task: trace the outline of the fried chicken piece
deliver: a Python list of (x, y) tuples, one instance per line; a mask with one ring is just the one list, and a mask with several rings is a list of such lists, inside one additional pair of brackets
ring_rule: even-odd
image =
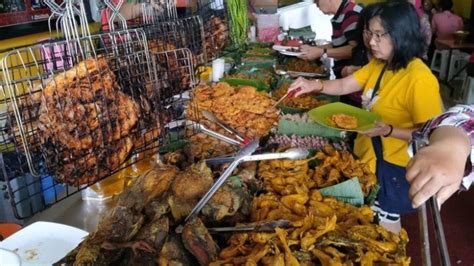
[(330, 118), (331, 121), (338, 127), (344, 129), (354, 129), (358, 127), (358, 121), (356, 117), (344, 114), (333, 114)]

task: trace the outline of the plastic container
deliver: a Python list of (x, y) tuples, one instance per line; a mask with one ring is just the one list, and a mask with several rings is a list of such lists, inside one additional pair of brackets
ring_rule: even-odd
[(57, 197), (60, 198), (60, 192), (61, 194), (64, 190), (65, 185), (55, 182), (51, 176), (44, 176), (46, 177), (41, 177), (41, 185), (43, 193), (44, 200), (46, 205), (52, 204), (56, 202), (57, 201)]
[(0, 224), (0, 234), (1, 238), (0, 241), (6, 238), (20, 230), (21, 230), (22, 226), (18, 224), (10, 223), (3, 223), (5, 224)]
[(263, 42), (273, 42), (277, 41), (277, 38), (280, 33), (279, 19), (279, 15), (277, 14), (261, 14), (257, 15), (257, 25), (258, 41)]
[(212, 80), (213, 82), (217, 82), (224, 76), (225, 68), (225, 62), (224, 58), (218, 58), (212, 61)]

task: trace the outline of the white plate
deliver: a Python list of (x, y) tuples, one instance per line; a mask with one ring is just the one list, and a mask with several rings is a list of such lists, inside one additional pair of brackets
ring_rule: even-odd
[(304, 53), (301, 52), (297, 52), (285, 51), (279, 51), (281, 54), (289, 56), (300, 56)]
[(61, 224), (46, 222), (35, 222), (12, 235), (0, 243), (0, 248), (6, 249), (15, 252), (21, 259), (21, 265), (50, 265), (61, 259), (77, 246), (89, 233), (77, 228)]
[(292, 46), (287, 46), (277, 45), (273, 45), (272, 48), (273, 50), (281, 52), (282, 51), (286, 51), (292, 49), (297, 49), (300, 47)]

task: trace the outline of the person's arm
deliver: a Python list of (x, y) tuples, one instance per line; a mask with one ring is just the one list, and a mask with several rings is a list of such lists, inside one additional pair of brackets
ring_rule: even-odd
[(346, 77), (352, 74), (361, 68), (361, 66), (360, 66), (348, 65), (350, 66), (345, 66), (341, 71), (341, 75), (342, 77)]
[(382, 136), (383, 137), (391, 137), (396, 138), (407, 141), (408, 142), (411, 138), (413, 130), (414, 131), (418, 129), (419, 128), (398, 128), (388, 124), (381, 122), (376, 122), (375, 126), (372, 128), (368, 130), (359, 133), (369, 136), (368, 137)]
[(301, 96), (300, 95), (312, 92), (316, 92), (331, 95), (343, 95), (352, 93), (361, 90), (362, 88), (353, 77), (352, 75), (341, 79), (331, 80), (321, 80), (317, 79), (313, 80), (310, 80), (300, 77), (291, 84), (288, 90), (290, 92), (295, 89), (300, 88), (301, 90), (296, 93), (295, 97)]
[(322, 55), (324, 52), (324, 48), (320, 47), (313, 46), (307, 45), (302, 45), (300, 48), (301, 53), (303, 53), (298, 57), (305, 60), (312, 60), (319, 59)]
[(335, 48), (329, 48), (327, 49), (327, 53), (328, 57), (334, 58), (338, 60), (349, 59), (352, 57), (352, 50), (356, 45), (356, 43), (354, 42), (349, 42), (349, 44), (347, 45)]
[(418, 207), (431, 197), (436, 195), (439, 205), (443, 203), (454, 193), (459, 189), (463, 178), (466, 162), (471, 150), (470, 138), (463, 129), (452, 126), (442, 126), (434, 130), (430, 137), (430, 145), (420, 149), (408, 164), (406, 176), (407, 180), (410, 184), (409, 195), (412, 201), (413, 207)]

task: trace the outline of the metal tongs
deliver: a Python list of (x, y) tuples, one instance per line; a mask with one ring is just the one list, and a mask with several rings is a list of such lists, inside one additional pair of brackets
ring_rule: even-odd
[[(281, 219), (281, 220), (272, 221), (263, 223), (247, 224), (240, 225), (231, 227), (222, 227), (206, 228), (211, 233), (234, 232), (240, 233), (241, 232), (274, 232), (276, 228), (286, 229), (291, 227), (291, 221)], [(183, 227), (177, 227), (175, 231), (177, 234), (182, 233)]]
[(204, 117), (210, 121), (215, 123), (232, 135), (237, 139), (244, 145), (250, 143), (251, 140), (242, 135), (234, 129), (229, 126), (219, 119), (212, 113), (206, 110), (202, 110), (202, 113)]
[(196, 131), (199, 131), (204, 133), (210, 136), (223, 141), (232, 145), (236, 145), (239, 146), (243, 145), (243, 142), (230, 138), (217, 132), (211, 130), (199, 123), (192, 121), (186, 121), (186, 127), (191, 128), (192, 128)]
[[(435, 231), (436, 241), (438, 245), (438, 250), (440, 257), (441, 265), (445, 266), (449, 266), (451, 265), (441, 217), (439, 207), (436, 196), (433, 196), (425, 203), (421, 205), (418, 209), (419, 225), (422, 230), (420, 233), (421, 246), (422, 252), (422, 264), (425, 266), (431, 266), (431, 256), (429, 238), (429, 232), (427, 216), (427, 205), (431, 210), (432, 218), (434, 223), (434, 227)], [(428, 145), (428, 141), (424, 139), (422, 134), (416, 131), (413, 135), (412, 146), (413, 154), (416, 154), (418, 150)]]
[[(280, 159), (285, 158), (297, 160), (298, 159), (305, 159), (308, 155), (308, 151), (303, 149), (294, 149), (294, 150), (281, 153), (276, 153), (256, 155), (251, 155), (256, 151), (259, 146), (258, 140), (254, 140), (245, 146), (237, 153), (235, 157), (228, 157), (233, 159), (232, 160), (231, 163), (216, 181), (209, 190), (200, 200), (193, 209), (189, 215), (185, 219), (186, 222), (191, 218), (197, 215), (212, 197), (216, 192), (227, 180), (232, 173), (237, 167), (241, 162), (253, 160), (261, 160)], [(227, 159), (230, 161), (232, 159)]]
[(200, 200), (193, 209), (190, 214), (186, 217), (185, 222), (186, 222), (191, 218), (198, 214), (207, 203), (210, 199), (221, 186), (226, 182), (228, 178), (231, 174), (244, 159), (247, 156), (253, 154), (259, 146), (258, 140), (254, 140), (242, 148), (236, 155), (232, 163), (228, 167), (216, 181), (210, 189)]
[[(309, 154), (308, 150), (300, 148), (290, 148), (284, 152), (278, 153), (271, 153), (252, 155), (245, 156), (242, 161), (245, 162), (254, 161), (269, 160), (282, 159), (286, 159), (297, 160), (306, 158)], [(218, 157), (205, 160), (207, 165), (216, 165), (233, 162), (235, 159), (234, 155), (229, 157)]]

